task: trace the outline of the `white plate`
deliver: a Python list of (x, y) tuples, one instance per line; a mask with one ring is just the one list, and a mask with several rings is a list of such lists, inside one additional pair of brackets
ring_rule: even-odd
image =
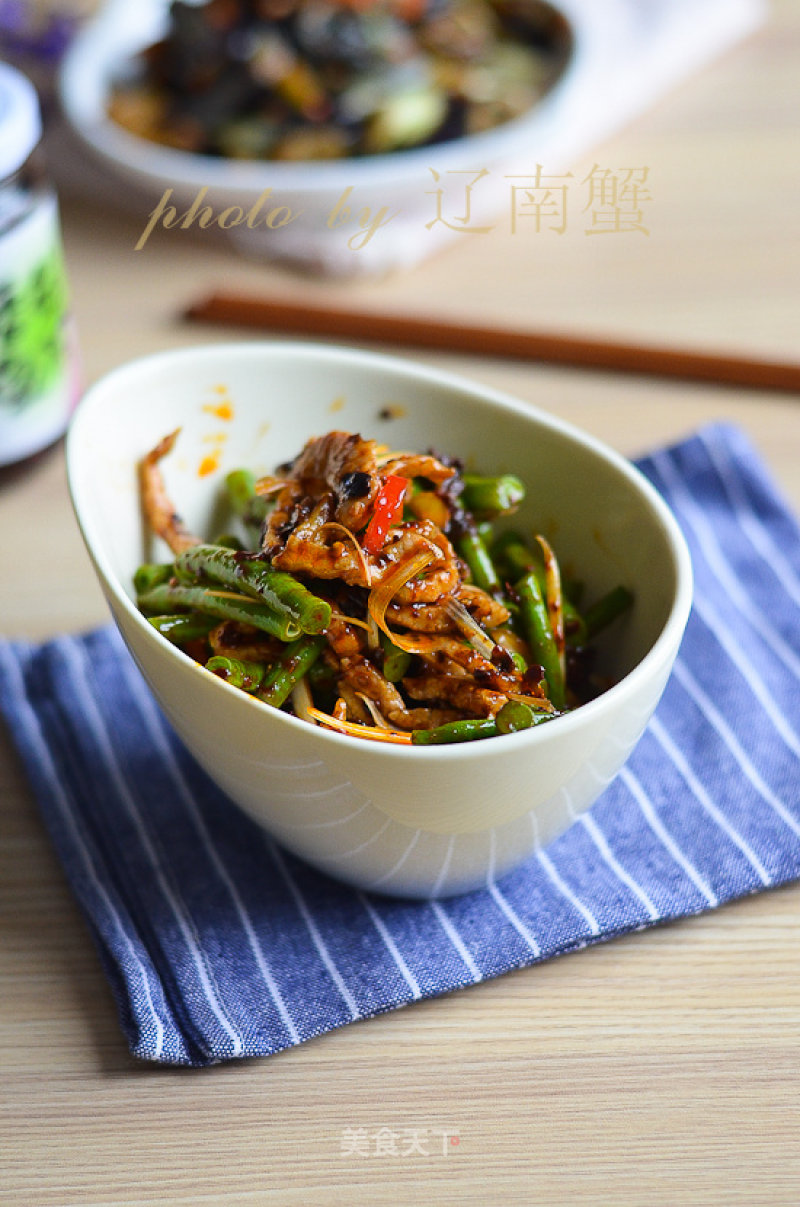
[[(113, 122), (105, 112), (111, 85), (122, 64), (166, 31), (169, 0), (111, 0), (76, 40), (63, 63), (60, 82), (61, 104), (71, 127), (88, 150), (153, 207), (168, 189), (178, 215), (184, 214), (202, 189), (207, 189), (202, 201), (218, 214), (228, 206), (240, 206), (246, 214), (268, 188), (273, 191), (253, 230), (244, 223), (230, 229), (228, 235), (249, 253), (297, 263), (336, 275), (379, 273), (418, 262), (464, 233), (440, 221), (428, 230), (427, 223), (436, 217), (435, 188), (449, 186), (450, 202), (442, 215), (450, 221), (462, 208), (468, 173), (486, 172), (471, 194), (471, 225), (479, 226), (496, 217), (507, 202), (509, 183), (504, 174), (534, 173), (538, 162), (553, 172), (570, 152), (568, 132), (574, 126), (579, 98), (601, 88), (613, 36), (617, 43), (626, 25), (624, 0), (607, 0), (602, 9), (567, 0), (558, 5), (572, 26), (573, 48), (564, 71), (546, 96), (527, 116), (482, 134), (427, 148), (354, 160), (305, 163), (235, 162), (173, 150), (142, 140)], [(347, 245), (360, 228), (356, 219), (367, 207), (373, 217), (381, 211), (392, 217), (364, 245)], [(264, 210), (277, 204), (303, 213), (290, 224), (271, 231), (262, 226)], [(330, 215), (345, 192), (353, 218), (349, 224), (329, 226)]]

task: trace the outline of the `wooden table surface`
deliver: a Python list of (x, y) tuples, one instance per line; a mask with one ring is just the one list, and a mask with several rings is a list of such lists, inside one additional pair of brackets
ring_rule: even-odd
[[(793, 1204), (800, 1201), (800, 885), (761, 894), (704, 916), (625, 938), (322, 1037), (278, 1056), (192, 1072), (136, 1065), (127, 1053), (107, 982), (40, 821), (15, 753), (4, 734), (0, 738), (2, 944), (0, 1198), (12, 1204), (462, 1204)], [(517, 325), (795, 358), (800, 354), (800, 5), (778, 0), (765, 29), (681, 86), (579, 166), (649, 167), (648, 237), (638, 231), (588, 238), (578, 217), (563, 235), (495, 232), (467, 239), (415, 270), (379, 281), (317, 282), (243, 260), (204, 236), (158, 230), (140, 253), (133, 250), (145, 218), (65, 197), (64, 220), (68, 265), (88, 382), (130, 357), (177, 345), (231, 338), (231, 332), (187, 326), (177, 316), (190, 299), (221, 283), (333, 302), (505, 321)], [(421, 358), (506, 390), (578, 424), (630, 455), (719, 419), (740, 424), (763, 454), (788, 497), (800, 508), (800, 398), (783, 395), (429, 354)], [(69, 510), (61, 447), (0, 479), (0, 633), (39, 639), (102, 624), (107, 615)], [(404, 1157), (343, 1153), (345, 1127), (458, 1130), (459, 1147)]]

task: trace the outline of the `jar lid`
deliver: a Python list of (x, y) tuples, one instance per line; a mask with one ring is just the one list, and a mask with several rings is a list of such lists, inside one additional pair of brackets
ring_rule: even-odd
[(39, 141), (42, 133), (41, 115), (38, 96), (32, 83), (20, 72), (6, 63), (0, 61), (0, 180), (15, 173), (25, 162)]

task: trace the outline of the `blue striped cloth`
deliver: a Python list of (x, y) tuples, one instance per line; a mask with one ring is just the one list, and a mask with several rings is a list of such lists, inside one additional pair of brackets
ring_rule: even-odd
[(677, 665), (655, 717), (628, 764), (588, 815), (522, 867), (482, 890), (437, 904), (366, 896), (317, 873), (271, 843), (210, 784), (169, 729), (112, 629), (37, 645), (0, 644), (0, 701), (71, 886), (86, 913), (118, 1003), (122, 1026), (136, 1057), (199, 1066), (235, 1057), (269, 1054), (359, 1019), (478, 982), (618, 934), (701, 911), (800, 876), (800, 531), (741, 432), (716, 425), (640, 464), (667, 498), (691, 544), (696, 574), (696, 601)]

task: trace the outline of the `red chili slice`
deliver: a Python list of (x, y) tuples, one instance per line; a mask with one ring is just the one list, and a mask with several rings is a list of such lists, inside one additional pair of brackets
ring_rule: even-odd
[(404, 496), (409, 483), (408, 479), (395, 475), (387, 475), (376, 497), (373, 514), (366, 529), (361, 545), (367, 553), (373, 555), (379, 553), (383, 546), (390, 527), (402, 510)]

